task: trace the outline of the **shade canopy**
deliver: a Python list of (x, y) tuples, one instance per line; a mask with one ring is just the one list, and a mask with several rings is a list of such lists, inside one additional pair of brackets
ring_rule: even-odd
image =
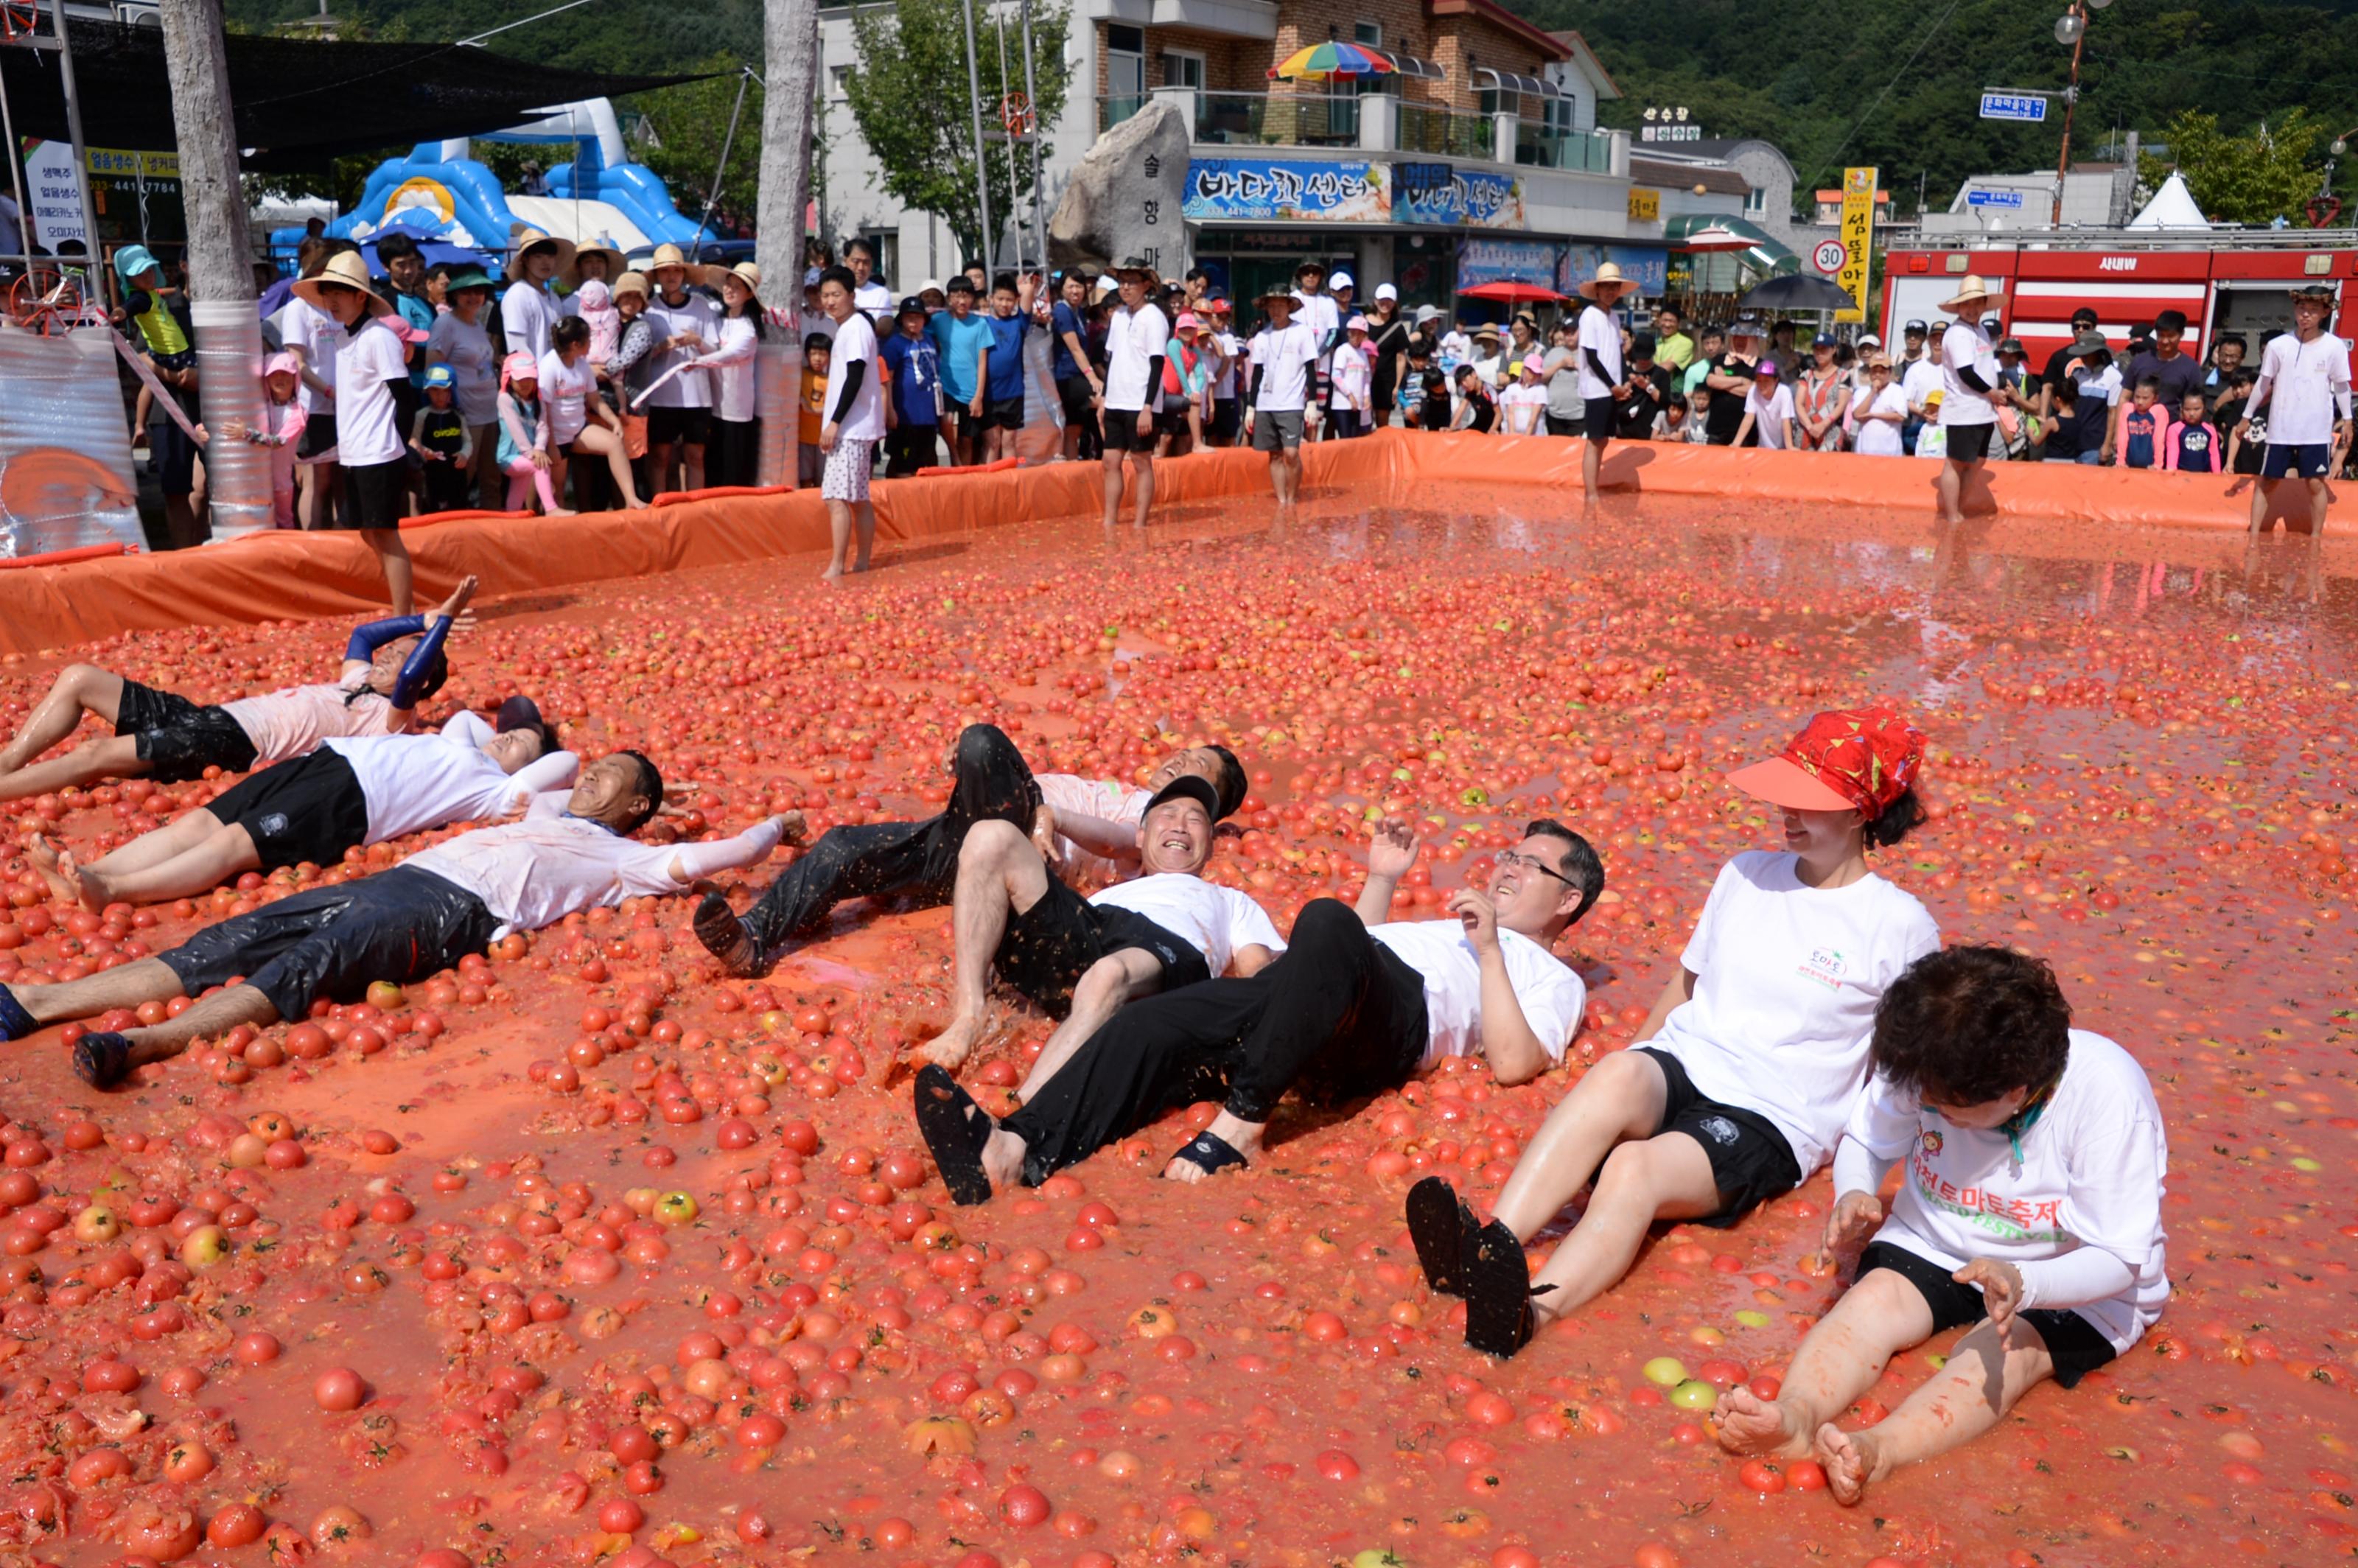
[(1826, 311), (1854, 308), (1855, 303), (1848, 290), (1823, 276), (1796, 272), (1773, 276), (1746, 294), (1739, 301), (1739, 307), (1745, 309)]
[(1552, 288), (1510, 280), (1498, 280), (1459, 289), (1457, 297), (1509, 304), (1537, 303), (1560, 303), (1564, 297)]
[(1319, 81), (1343, 77), (1390, 75), (1400, 71), (1392, 58), (1383, 51), (1331, 39), (1303, 49), (1284, 59), (1270, 74), (1276, 79)]
[(1759, 227), (1740, 217), (1721, 213), (1692, 213), (1674, 216), (1664, 222), (1664, 238), (1670, 248), (1693, 253), (1742, 252), (1765, 243), (1772, 245), (1777, 243)]
[(1474, 72), (1476, 87), (1546, 98), (1561, 98), (1570, 96), (1563, 89), (1541, 79), (1487, 67), (1477, 67)]
[(2147, 205), (2128, 221), (2129, 229), (2207, 230), (2213, 227), (2192, 197), (2182, 175), (2173, 171)]
[[(453, 44), (321, 40), (232, 33), (224, 39), (239, 140), (248, 169), (318, 168), (336, 155), (370, 152), (467, 135), (531, 118), (553, 104), (638, 92), (699, 79), (694, 76), (606, 76), (542, 66), (516, 57)], [(168, 150), (178, 145), (160, 28), (73, 18), (69, 22), (86, 146), (137, 150)], [(69, 135), (55, 54), (26, 49), (0, 49), (0, 72), (18, 135), (61, 141)]]

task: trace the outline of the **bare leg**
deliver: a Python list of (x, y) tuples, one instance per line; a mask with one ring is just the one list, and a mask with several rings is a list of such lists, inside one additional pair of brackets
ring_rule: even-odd
[(636, 496), (628, 459), (622, 438), (602, 426), (593, 424), (584, 429), (575, 444), (587, 451), (604, 456), (614, 482), (628, 510), (643, 509), (646, 504)]
[(1027, 1100), (1126, 1002), (1149, 994), (1161, 979), (1161, 964), (1145, 951), (1132, 947), (1101, 958), (1084, 974), (1073, 992), (1071, 1011), (1044, 1044), (1042, 1053), (1016, 1093), (1019, 1099)]
[(1584, 438), (1582, 460), (1584, 498), (1594, 503), (1600, 496), (1600, 471), (1605, 442), (1593, 438)]
[(280, 1020), (275, 1006), (261, 992), (248, 986), (234, 986), (199, 1001), (178, 1016), (158, 1024), (124, 1031), (124, 1037), (129, 1045), (128, 1064), (133, 1068), (178, 1056), (197, 1041), (218, 1037), (243, 1023), (264, 1028)]
[(953, 903), (955, 1015), (948, 1028), (923, 1049), (925, 1059), (954, 1071), (970, 1054), (986, 1023), (990, 968), (1011, 913), (1027, 910), (1048, 892), (1048, 875), (1042, 855), (1021, 828), (999, 819), (985, 819), (970, 826), (961, 845)]
[(699, 490), (705, 487), (705, 447), (700, 444), (682, 444), (685, 489), (691, 491)]
[(44, 1025), (92, 1016), (119, 1007), (135, 1007), (147, 1001), (168, 1001), (186, 994), (178, 975), (159, 959), (137, 960), (72, 981), (48, 985), (21, 985), (11, 988), (21, 1007)]
[(1532, 1308), (1542, 1322), (1564, 1314), (1602, 1292), (1625, 1275), (1649, 1229), (1657, 1219), (1693, 1218), (1716, 1212), (1721, 1201), (1703, 1147), (1684, 1132), (1671, 1132), (1614, 1149), (1598, 1173), (1596, 1187), (1581, 1222), (1534, 1277), (1534, 1284), (1554, 1284), (1555, 1291), (1533, 1298)]
[(838, 581), (845, 575), (853, 530), (853, 517), (851, 503), (830, 497), (826, 503), (831, 530), (831, 552), (829, 563), (822, 575), (824, 580)]
[[(1206, 1130), (1226, 1143), (1249, 1162), (1260, 1155), (1267, 1123), (1245, 1121), (1223, 1108)], [(1208, 1173), (1194, 1162), (1174, 1157), (1161, 1173), (1163, 1179), (1190, 1184), (1207, 1179)]]
[(1123, 453), (1109, 444), (1103, 460), (1104, 527), (1110, 531), (1118, 522), (1123, 487)]
[(2269, 499), (2277, 481), (2257, 477), (2252, 484), (2249, 526), (2252, 536), (2256, 539), (2266, 527)]
[(93, 665), (75, 664), (59, 674), (49, 692), (28, 716), (23, 727), (5, 747), (0, 747), (0, 776), (14, 773), (75, 732), (85, 713), (94, 713), (110, 724), (115, 723), (124, 686), (121, 676)]
[(1144, 528), (1155, 489), (1153, 461), (1151, 456), (1141, 452), (1134, 455), (1136, 459), (1136, 478), (1132, 489), (1134, 509), (1132, 521), (1135, 527)]
[(1952, 524), (1963, 524), (1961, 495), (1966, 465), (1943, 458), (1936, 486), (1942, 519)]
[(1594, 1177), (1616, 1144), (1651, 1137), (1660, 1126), (1667, 1096), (1662, 1072), (1650, 1057), (1626, 1051), (1610, 1054), (1592, 1067), (1550, 1113), (1522, 1155), (1494, 1206), (1494, 1217), (1524, 1241), (1548, 1224)]
[(1813, 1452), (1826, 1470), (1829, 1492), (1844, 1506), (1856, 1505), (1869, 1485), (1884, 1478), (1900, 1466), (1952, 1451), (1992, 1429), (2028, 1390), (2052, 1375), (2052, 1359), (2037, 1329), (2017, 1316), (2003, 1339), (1987, 1321), (1978, 1325), (1958, 1342), (1942, 1370), (1920, 1387), (1886, 1421), (1866, 1431), (1846, 1433), (1828, 1422), (1818, 1429)]
[(1932, 1316), (1921, 1292), (1895, 1271), (1876, 1270), (1863, 1275), (1806, 1337), (1783, 1379), (1777, 1400), (1763, 1400), (1739, 1383), (1722, 1396), (1717, 1409), (1718, 1442), (1736, 1454), (1776, 1453), (1790, 1458), (1807, 1454), (1817, 1430), (1846, 1409), (1880, 1379), (1892, 1356), (1931, 1336)]
[(852, 569), (857, 572), (864, 572), (870, 569), (876, 528), (876, 519), (872, 502), (863, 501), (854, 506), (853, 511), (856, 526), (857, 554)]
[(0, 777), (0, 801), (20, 799), (70, 787), (80, 787), (105, 779), (140, 776), (150, 771), (150, 765), (137, 759), (135, 737), (119, 736), (92, 741), (59, 758), (31, 765)]
[(113, 878), (152, 869), (198, 847), (223, 828), (220, 819), (208, 810), (200, 808), (171, 823), (140, 836), (86, 869)]
[(1281, 507), (1289, 502), (1288, 469), (1282, 450), (1271, 455), (1269, 463), (1273, 496)]
[(651, 443), (649, 449), (649, 468), (652, 490), (659, 494), (670, 489), (673, 460), (678, 443)]
[(2321, 542), (2326, 528), (2329, 500), (2328, 485), (2324, 479), (2307, 481), (2310, 505), (2313, 540)]
[(92, 913), (102, 912), (109, 903), (153, 903), (210, 891), (242, 872), (259, 869), (262, 861), (245, 827), (232, 824), (168, 860), (139, 871), (112, 873), (92, 866), (81, 871), (81, 900)]
[(411, 559), (397, 527), (387, 529), (369, 529), (361, 531), (362, 539), (377, 555), (387, 584), (392, 613), (395, 616), (406, 616), (414, 612), (414, 574)]

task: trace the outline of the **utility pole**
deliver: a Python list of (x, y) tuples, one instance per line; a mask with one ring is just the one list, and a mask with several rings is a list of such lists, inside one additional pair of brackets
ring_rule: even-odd
[(2074, 114), (2079, 94), (2079, 81), (2086, 32), (2091, 12), (2109, 7), (2113, 0), (2071, 0), (2066, 14), (2056, 22), (2054, 31), (2059, 43), (2071, 45), (2071, 52), (2068, 84), (2063, 95), (2066, 106), (2062, 124), (2057, 181), (2050, 222), (2055, 228), (2061, 225), (2064, 187), (2069, 169)]
[(979, 208), (980, 260), (987, 275), (994, 265), (995, 244), (988, 186), (988, 158), (979, 94), (979, 81), (973, 7), (974, 0), (962, 0), (976, 165), (977, 190)]
[(186, 254), (196, 343), (200, 412), (211, 438), (204, 453), (214, 536), (229, 536), (272, 526), (270, 461), (265, 449), (224, 435), (233, 425), (257, 429), (264, 420), (260, 387), (261, 339), (252, 268), (253, 261), (226, 60), (222, 0), (160, 0), (160, 16), (173, 101), (189, 243)]
[(763, 137), (759, 172), (756, 257), (769, 307), (786, 330), (768, 333), (760, 351), (757, 395), (761, 423), (759, 483), (768, 487), (791, 483), (797, 468), (795, 439), (802, 353), (793, 325), (798, 319), (804, 265), (804, 226), (812, 184), (813, 107), (817, 86), (819, 38), (817, 0), (765, 0)]

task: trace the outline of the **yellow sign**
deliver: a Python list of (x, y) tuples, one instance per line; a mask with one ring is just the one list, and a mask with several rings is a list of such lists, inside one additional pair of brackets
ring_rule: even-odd
[(1839, 235), (1846, 252), (1834, 281), (1850, 295), (1854, 305), (1834, 313), (1838, 322), (1864, 322), (1866, 319), (1866, 295), (1871, 270), (1872, 241), (1879, 169), (1873, 168), (1853, 168), (1844, 169)]
[(177, 152), (145, 152), (113, 148), (89, 147), (85, 149), (85, 166), (92, 174), (124, 178), (138, 178), (176, 179), (180, 177)]
[(1660, 195), (1657, 189), (1631, 187), (1628, 192), (1627, 213), (1630, 221), (1653, 222), (1660, 220)]

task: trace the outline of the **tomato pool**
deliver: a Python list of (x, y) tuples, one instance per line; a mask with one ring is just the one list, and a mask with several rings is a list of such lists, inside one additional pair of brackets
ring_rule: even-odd
[[(508, 1564), (955, 1564), (1547, 1565), (2324, 1563), (2358, 1551), (2358, 1233), (2353, 698), (2358, 556), (2341, 541), (2013, 524), (1943, 534), (1915, 514), (1681, 499), (1617, 500), (1588, 515), (1562, 490), (1318, 492), (1283, 520), (1259, 501), (1164, 510), (1143, 537), (1055, 520), (884, 553), (870, 579), (830, 591), (812, 557), (503, 601), (492, 574), (445, 701), (535, 693), (585, 753), (632, 744), (658, 760), (691, 835), (801, 806), (817, 826), (931, 813), (960, 726), (998, 721), (1042, 768), (1128, 777), (1179, 742), (1223, 739), (1245, 758), (1255, 789), (1214, 868), (1285, 922), (1309, 898), (1349, 893), (1368, 813), (1412, 813), (1429, 843), (1403, 909), (1427, 915), (1537, 814), (1570, 821), (1605, 855), (1610, 891), (1562, 947), (1590, 984), (1589, 1015), (1567, 1066), (1511, 1092), (1468, 1069), (1360, 1106), (1282, 1110), (1268, 1159), (1191, 1189), (1155, 1177), (1209, 1108), (1180, 1112), (1031, 1194), (956, 1209), (923, 1155), (891, 1057), (948, 1017), (948, 911), (850, 905), (762, 982), (724, 981), (688, 932), (688, 900), (640, 903), (503, 944), (482, 963), (308, 1021), (200, 1048), (105, 1097), (77, 1084), (56, 1031), (1, 1049), (0, 1559), (55, 1563)], [(1505, 1366), (1475, 1356), (1416, 1270), (1401, 1217), (1408, 1184), (1440, 1170), (1481, 1204), (1581, 1070), (1629, 1042), (1724, 859), (1775, 838), (1719, 775), (1768, 752), (1813, 709), (1898, 703), (1931, 734), (1930, 826), (1879, 862), (1956, 936), (2017, 943), (2053, 960), (2083, 1026), (2119, 1039), (2147, 1067), (2169, 1123), (2171, 1307), (2144, 1345), (2071, 1393), (2045, 1387), (1974, 1449), (1898, 1476), (1847, 1511), (1799, 1475), (1767, 1491), (1660, 1383), (1775, 1378), (1854, 1261), (1818, 1256), (1825, 1177), (1729, 1229), (1661, 1232), (1626, 1282)], [(278, 884), (104, 920), (50, 905), (17, 840), (48, 830), (88, 856), (211, 797), (201, 784), (114, 787), (19, 803), (0, 868), (0, 980), (74, 973), (166, 947)], [(322, 677), (348, 628), (326, 623), (135, 635), (0, 666), (6, 730), (70, 658), (210, 699)], [(1001, 1098), (1049, 1026), (1013, 1003), (968, 1078)], [(1850, 1421), (1869, 1422), (1931, 1371), (1948, 1339), (1900, 1358)]]

